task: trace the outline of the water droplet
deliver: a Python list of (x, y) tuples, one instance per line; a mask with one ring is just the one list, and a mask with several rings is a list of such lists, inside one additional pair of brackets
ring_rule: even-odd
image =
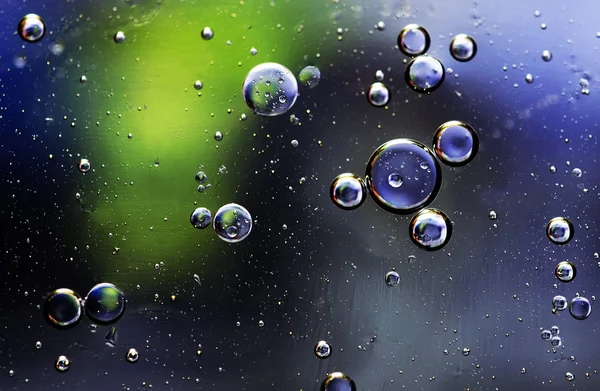
[(450, 166), (462, 166), (467, 164), (473, 160), (477, 154), (479, 145), (479, 139), (474, 129), (468, 124), (458, 121), (448, 121), (441, 125), (436, 131), (433, 138), (433, 149), (440, 160), (444, 163)]
[(388, 176), (388, 182), (390, 186), (394, 188), (398, 188), (402, 185), (403, 181), (402, 177), (397, 173), (393, 173)]
[(556, 266), (555, 270), (555, 274), (558, 279), (563, 282), (569, 282), (573, 280), (576, 276), (576, 268), (571, 262), (567, 261), (562, 261)]
[[(246, 78), (243, 87), (243, 94), (245, 102), (255, 113), (265, 116), (275, 116), (280, 115), (288, 111), (294, 104), (298, 95), (298, 85), (296, 79), (289, 69), (277, 63), (263, 63), (251, 69)], [(283, 101), (280, 96), (284, 96)]]
[(330, 345), (328, 342), (321, 340), (316, 344), (314, 349), (315, 355), (319, 358), (323, 359), (328, 358), (331, 354), (332, 350)]
[(471, 350), (470, 348), (465, 348), (467, 347), (463, 348), (462, 352), (463, 356), (468, 356), (470, 354)]
[(44, 21), (41, 17), (36, 14), (28, 14), (23, 17), (18, 24), (17, 31), (20, 37), (25, 41), (30, 43), (34, 43), (42, 39), (45, 34), (46, 30), (46, 26)]
[(221, 141), (223, 139), (223, 135), (220, 131), (216, 131), (214, 135), (214, 139), (217, 141)]
[(190, 221), (193, 227), (199, 229), (203, 229), (209, 226), (212, 220), (212, 216), (211, 211), (204, 207), (199, 207), (194, 210), (190, 216)]
[(216, 213), (213, 220), (213, 230), (217, 233), (218, 237), (227, 242), (232, 243), (236, 243), (242, 241), (250, 234), (252, 227), (252, 218), (249, 212), (243, 206), (233, 203), (222, 206)]
[(385, 76), (384, 75), (383, 71), (379, 70), (377, 70), (374, 77), (375, 79), (375, 81), (379, 81), (379, 82), (383, 81)]
[[(409, 139), (394, 139), (383, 144), (374, 151), (368, 162), (365, 176), (368, 190), (376, 204), (389, 212), (401, 214), (410, 214), (430, 204), (438, 194), (441, 184), (441, 167), (431, 150), (423, 144), (417, 141)], [(402, 186), (394, 187), (390, 185), (389, 178), (394, 172), (402, 178)], [(426, 162), (429, 167), (428, 171), (421, 169), (422, 162)]]
[(43, 309), (44, 317), (54, 326), (58, 328), (67, 328), (76, 325), (81, 319), (82, 313), (81, 298), (77, 293), (69, 289), (63, 288), (56, 290), (49, 294), (45, 301)]
[(71, 365), (70, 361), (66, 356), (62, 355), (55, 360), (55, 367), (59, 372), (63, 372), (67, 371), (70, 367)]
[(333, 181), (330, 187), (330, 196), (335, 205), (343, 209), (350, 210), (358, 208), (365, 201), (367, 192), (365, 183), (358, 175), (351, 173), (344, 173), (337, 176)]
[(405, 73), (405, 79), (409, 87), (418, 92), (423, 93), (429, 93), (434, 91), (441, 86), (445, 78), (445, 72), (444, 67), (438, 59), (425, 55), (414, 58), (408, 64)]
[(207, 40), (209, 40), (213, 38), (214, 34), (213, 30), (209, 27), (205, 27), (201, 32), (201, 35), (202, 39)]
[(201, 90), (203, 88), (203, 84), (200, 80), (196, 80), (193, 85), (196, 90)]
[(88, 159), (81, 159), (78, 164), (78, 168), (80, 172), (85, 173), (87, 173), (91, 168), (91, 164)]
[(555, 217), (550, 220), (547, 225), (546, 229), (546, 233), (549, 240), (554, 243), (559, 245), (563, 245), (568, 243), (573, 237), (574, 233), (574, 227), (572, 223), (566, 218), (562, 217)]
[(570, 382), (574, 380), (575, 378), (575, 376), (570, 372), (566, 372), (565, 375), (565, 379)]
[(139, 357), (138, 351), (134, 348), (131, 348), (127, 351), (126, 356), (126, 360), (131, 363), (134, 363), (138, 361)]
[(460, 62), (466, 62), (472, 60), (475, 56), (477, 52), (477, 46), (475, 40), (471, 36), (464, 34), (458, 34), (451, 40), (450, 47), (450, 53), (454, 59)]
[(321, 76), (320, 70), (316, 67), (312, 66), (308, 66), (300, 71), (299, 76), (299, 80), (302, 84), (310, 89), (314, 88), (320, 83)]
[(553, 57), (552, 53), (548, 50), (543, 50), (541, 57), (542, 57), (543, 61), (547, 62), (551, 61)]
[(424, 54), (428, 49), (431, 42), (429, 34), (424, 27), (416, 24), (409, 24), (401, 29), (397, 39), (398, 47), (402, 53), (408, 56), (416, 56)]
[(113, 39), (115, 43), (120, 44), (124, 42), (126, 38), (125, 34), (122, 31), (118, 31), (118, 32), (114, 34)]
[(387, 285), (391, 286), (395, 286), (399, 284), (400, 282), (400, 278), (399, 274), (395, 271), (389, 271), (385, 276), (385, 281)]
[(355, 391), (357, 390), (356, 386), (354, 382), (350, 377), (343, 373), (339, 372), (333, 372), (327, 376), (324, 380), (321, 385), (320, 391)]
[(549, 341), (552, 336), (550, 330), (542, 330), (541, 334), (541, 338), (544, 340)]
[(559, 311), (563, 311), (564, 310), (568, 307), (568, 303), (566, 298), (561, 295), (557, 295), (553, 298), (552, 302), (553, 308), (554, 308)]
[(590, 301), (587, 298), (579, 296), (572, 299), (569, 305), (569, 310), (572, 317), (579, 320), (583, 320), (589, 317), (591, 313), (592, 309)]
[(90, 319), (99, 324), (110, 324), (115, 322), (124, 314), (125, 308), (125, 297), (122, 291), (114, 285), (109, 283), (101, 283), (94, 286), (87, 294), (84, 303), (86, 313)]
[(379, 82), (374, 82), (370, 87), (367, 94), (367, 99), (372, 105), (376, 107), (380, 107), (384, 106), (388, 104), (390, 99), (390, 92), (388, 88), (383, 83)]
[(559, 327), (557, 326), (552, 326), (550, 330), (551, 334), (554, 336), (558, 335), (560, 332)]
[(438, 209), (430, 208), (426, 208), (417, 213), (411, 220), (409, 224), (409, 231), (410, 237), (414, 244), (423, 249), (430, 251), (438, 250), (446, 245), (450, 241), (452, 234), (452, 226), (449, 218), (444, 212)]

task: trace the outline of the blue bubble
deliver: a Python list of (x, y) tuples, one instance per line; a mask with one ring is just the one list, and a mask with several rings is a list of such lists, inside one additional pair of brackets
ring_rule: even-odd
[(203, 229), (209, 226), (212, 220), (212, 216), (210, 210), (204, 207), (200, 207), (195, 209), (190, 216), (190, 221), (193, 227), (199, 229)]
[(583, 320), (589, 317), (591, 313), (592, 309), (591, 304), (587, 298), (583, 297), (576, 297), (571, 300), (569, 307), (569, 310), (573, 318), (579, 320)]
[(471, 126), (465, 123), (458, 121), (448, 121), (440, 126), (436, 131), (433, 138), (433, 149), (440, 160), (444, 163), (450, 166), (462, 166), (467, 164), (473, 160), (477, 154), (479, 146), (479, 142), (477, 134)]
[(445, 78), (445, 70), (443, 64), (437, 59), (433, 57), (424, 55), (415, 58), (408, 63), (405, 72), (405, 79), (409, 87), (410, 87), (417, 92), (424, 93), (428, 93), (432, 92), (441, 86)]
[(452, 234), (452, 225), (450, 220), (446, 214), (442, 211), (434, 208), (427, 208), (418, 212), (411, 220), (409, 226), (409, 235), (414, 244), (423, 249), (430, 251), (438, 250), (446, 245), (450, 241)]
[(367, 192), (365, 182), (355, 174), (351, 173), (345, 173), (337, 176), (333, 181), (330, 187), (330, 196), (335, 205), (343, 209), (350, 210), (358, 208), (365, 201)]
[(84, 302), (86, 313), (90, 319), (99, 324), (111, 324), (117, 321), (124, 314), (125, 308), (125, 297), (122, 291), (118, 289), (115, 285), (108, 283), (100, 283), (93, 287), (88, 293)]

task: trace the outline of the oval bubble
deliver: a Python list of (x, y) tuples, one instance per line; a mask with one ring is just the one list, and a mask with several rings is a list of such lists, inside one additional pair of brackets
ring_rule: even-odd
[(474, 129), (469, 125), (460, 121), (448, 121), (441, 125), (434, 134), (433, 141), (433, 149), (440, 160), (447, 165), (456, 167), (465, 165), (471, 162), (477, 154), (479, 145), (479, 139)]
[(432, 208), (425, 208), (418, 212), (411, 220), (409, 224), (409, 235), (414, 244), (423, 249), (430, 251), (434, 251), (442, 248), (450, 241), (452, 234), (452, 225), (450, 220), (444, 212), (438, 209)]
[(70, 289), (64, 288), (57, 289), (49, 294), (45, 301), (43, 309), (44, 316), (50, 323), (52, 325), (58, 328), (67, 328), (75, 326), (81, 320), (82, 312), (81, 298), (77, 293)]
[(356, 209), (363, 204), (366, 198), (367, 190), (364, 181), (358, 175), (351, 173), (344, 173), (337, 176), (333, 181), (330, 187), (330, 196), (335, 205), (343, 209), (348, 210)]
[(553, 308), (554, 308), (559, 311), (562, 311), (568, 308), (568, 302), (566, 298), (561, 295), (557, 295), (553, 298), (552, 302)]
[(283, 114), (289, 110), (294, 104), (298, 95), (298, 85), (296, 79), (290, 70), (282, 65), (275, 63), (263, 63), (252, 68), (249, 72), (244, 82), (242, 91), (244, 99), (249, 108), (257, 114), (265, 116), (275, 116)]
[(85, 310), (88, 317), (96, 323), (106, 325), (114, 323), (121, 318), (125, 311), (125, 297), (122, 291), (114, 285), (109, 283), (101, 283), (94, 286), (88, 293), (84, 301)]
[(216, 213), (213, 220), (213, 230), (217, 233), (218, 237), (227, 242), (232, 243), (236, 243), (245, 239), (250, 233), (253, 225), (251, 216), (247, 209), (235, 203), (223, 205)]

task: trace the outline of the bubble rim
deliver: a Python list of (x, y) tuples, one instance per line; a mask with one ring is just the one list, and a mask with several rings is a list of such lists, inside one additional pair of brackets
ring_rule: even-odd
[[(572, 223), (568, 218), (560, 216), (558, 216), (549, 220), (549, 221), (546, 226), (546, 235), (549, 240), (553, 243), (559, 245), (565, 245), (570, 242), (573, 238), (575, 233), (574, 229), (574, 225)], [(562, 220), (566, 221), (568, 226), (571, 233), (570, 237), (565, 241), (561, 242), (556, 241), (551, 238), (550, 232), (550, 228), (553, 222), (558, 220)]]
[[(474, 38), (471, 36), (467, 34), (462, 33), (455, 36), (454, 36), (450, 42), (449, 47), (450, 54), (453, 59), (459, 62), (463, 63), (468, 62), (474, 59), (477, 54), (478, 50), (477, 44)], [(464, 38), (468, 40), (472, 43), (473, 47), (473, 54), (470, 58), (466, 59), (460, 59), (456, 57), (452, 49), (455, 42), (455, 41), (460, 38)]]
[[(431, 93), (435, 91), (441, 87), (444, 83), (446, 75), (446, 70), (442, 62), (438, 58), (431, 56), (426, 55), (428, 54), (424, 54), (413, 58), (406, 66), (404, 76), (405, 76), (405, 80), (409, 88), (416, 92), (425, 94), (427, 93)], [(410, 77), (410, 69), (412, 66), (420, 57), (427, 57), (436, 60), (440, 65), (443, 71), (441, 78), (439, 82), (436, 86), (426, 89), (416, 86), (412, 81)]]
[[(339, 175), (335, 177), (330, 186), (329, 190), (329, 194), (332, 201), (335, 205), (341, 209), (346, 210), (353, 210), (359, 208), (365, 201), (367, 197), (368, 189), (367, 191), (367, 186), (364, 180), (358, 175), (350, 172), (339, 174)], [(363, 191), (363, 196), (360, 201), (357, 205), (348, 207), (338, 204), (335, 200), (334, 195), (335, 185), (341, 178), (352, 178), (358, 180), (361, 187), (362, 193)]]
[[(52, 326), (57, 329), (63, 330), (70, 329), (74, 327), (80, 323), (83, 317), (84, 312), (84, 308), (81, 297), (78, 293), (73, 290), (69, 288), (58, 288), (49, 293), (45, 300), (42, 313), (45, 320)], [(79, 312), (78, 316), (76, 320), (68, 324), (62, 325), (53, 321), (47, 314), (49, 314), (50, 301), (55, 295), (60, 293), (61, 294), (67, 294), (71, 295), (76, 298), (79, 306)]]
[[(426, 207), (432, 203), (437, 197), (441, 188), (442, 180), (442, 171), (441, 166), (434, 152), (424, 144), (416, 140), (408, 138), (396, 138), (388, 141), (379, 146), (371, 155), (367, 162), (365, 174), (365, 181), (367, 188), (372, 200), (381, 208), (391, 213), (399, 215), (409, 215)], [(400, 209), (391, 207), (375, 196), (371, 179), (371, 173), (373, 164), (380, 154), (387, 148), (392, 145), (399, 145), (401, 144), (408, 144), (415, 145), (431, 156), (435, 168), (436, 176), (434, 185), (432, 190), (423, 203), (415, 207)]]
[[(467, 165), (474, 160), (478, 153), (479, 147), (479, 138), (474, 128), (465, 122), (458, 120), (452, 120), (444, 123), (437, 128), (433, 136), (432, 149), (439, 160), (446, 165), (452, 167), (459, 167)], [(444, 132), (451, 127), (457, 127), (457, 126), (465, 128), (469, 133), (471, 135), (473, 144), (471, 154), (467, 159), (461, 162), (452, 162), (448, 161), (442, 156), (441, 151), (436, 140), (440, 139)]]
[[(36, 43), (42, 40), (46, 33), (47, 27), (45, 22), (43, 18), (37, 14), (33, 13), (29, 13), (22, 17), (19, 22), (17, 26), (17, 33), (22, 40), (31, 44)], [(22, 30), (25, 24), (27, 19), (31, 17), (39, 19), (43, 27), (42, 34), (38, 39), (34, 40), (27, 39), (22, 33)]]
[[(436, 251), (446, 246), (450, 241), (452, 237), (452, 223), (450, 219), (446, 213), (439, 209), (435, 208), (423, 208), (416, 213), (411, 219), (408, 226), (409, 232), (409, 236), (412, 242), (418, 247), (424, 250), (429, 252)], [(434, 247), (422, 245), (416, 238), (414, 234), (414, 227), (417, 220), (419, 216), (426, 214), (427, 213), (435, 213), (441, 215), (446, 225), (447, 232), (446, 237), (446, 241), (442, 244)]]
[[(407, 25), (402, 28), (398, 34), (397, 39), (397, 45), (401, 53), (409, 57), (414, 58), (425, 54), (429, 50), (431, 43), (431, 39), (429, 34), (427, 30), (423, 26), (416, 24), (412, 23)], [(401, 43), (403, 38), (409, 30), (413, 29), (419, 30), (425, 37), (425, 45), (422, 51), (418, 53), (410, 53), (404, 50), (403, 46)]]
[[(100, 325), (110, 325), (115, 323), (121, 319), (125, 313), (127, 305), (126, 304), (126, 298), (124, 292), (115, 285), (111, 283), (103, 282), (95, 285), (89, 290), (85, 297), (83, 301), (83, 307), (87, 316), (97, 324)], [(97, 318), (89, 313), (87, 309), (88, 298), (91, 293), (100, 286), (105, 286), (113, 288), (119, 292), (122, 297), (123, 307), (118, 316), (113, 319), (109, 321), (105, 321)]]

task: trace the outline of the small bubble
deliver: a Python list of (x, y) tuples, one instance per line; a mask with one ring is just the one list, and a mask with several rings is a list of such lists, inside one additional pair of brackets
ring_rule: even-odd
[(576, 178), (578, 178), (582, 176), (582, 170), (578, 168), (574, 168), (572, 171), (572, 176)]
[(315, 355), (319, 358), (324, 359), (330, 356), (332, 351), (331, 345), (327, 342), (322, 340), (316, 344), (314, 349)]
[(299, 144), (298, 140), (295, 139), (291, 141), (291, 146), (295, 148), (296, 146), (297, 148)]
[(67, 371), (70, 367), (71, 365), (70, 361), (66, 356), (62, 355), (55, 360), (55, 367), (59, 372), (63, 372)]
[(543, 61), (547, 62), (551, 61), (553, 57), (552, 53), (548, 50), (544, 50), (542, 53), (541, 58), (542, 56)]
[(488, 214), (489, 219), (492, 220), (496, 220), (497, 218), (497, 213), (493, 210), (491, 210)]
[(388, 104), (390, 99), (390, 92), (388, 88), (383, 83), (379, 82), (374, 82), (370, 87), (367, 94), (367, 98), (370, 104), (376, 107), (382, 107)]
[(555, 274), (558, 279), (563, 282), (571, 282), (575, 278), (576, 274), (576, 268), (571, 262), (567, 261), (562, 261), (556, 266), (555, 270)]
[(383, 81), (384, 77), (384, 75), (383, 71), (379, 70), (377, 70), (374, 77), (376, 81), (380, 81), (379, 82)]
[(42, 348), (42, 344), (41, 341), (37, 341), (35, 344), (35, 348), (37, 349), (41, 349)]
[(427, 52), (431, 42), (429, 34), (425, 28), (416, 24), (410, 24), (402, 28), (397, 38), (398, 47), (402, 53), (408, 56), (418, 56)]
[(255, 55), (259, 52), (258, 51), (256, 48), (252, 47), (250, 50), (250, 54), (254, 56)]
[(126, 38), (125, 34), (121, 31), (118, 31), (118, 32), (114, 34), (113, 39), (115, 43), (119, 44), (124, 42)]
[(470, 354), (471, 350), (470, 348), (465, 348), (467, 347), (463, 348), (462, 353), (463, 356), (468, 356)]
[(450, 52), (453, 58), (460, 62), (466, 62), (472, 60), (475, 56), (477, 52), (477, 47), (476, 43), (474, 39), (468, 35), (464, 34), (457, 34), (452, 40), (450, 44)]
[(20, 21), (17, 27), (17, 31), (20, 37), (25, 41), (29, 43), (34, 43), (42, 39), (45, 34), (46, 30), (46, 26), (44, 21), (41, 17), (36, 14), (31, 13), (24, 16)]
[(395, 271), (391, 271), (385, 274), (385, 281), (387, 285), (391, 286), (395, 286), (399, 284), (400, 282), (400, 278), (399, 274)]
[(527, 75), (526, 73), (525, 79), (526, 83), (531, 84), (533, 83), (534, 79), (533, 75), (529, 73)]
[(555, 217), (550, 220), (547, 225), (546, 229), (546, 233), (549, 240), (554, 243), (559, 245), (563, 245), (568, 243), (572, 239), (574, 235), (574, 227), (572, 223), (567, 218), (561, 217)]
[(203, 88), (203, 84), (200, 80), (196, 80), (193, 85), (196, 90), (201, 90)]
[(126, 356), (126, 360), (131, 363), (134, 363), (138, 361), (139, 357), (138, 351), (134, 348), (131, 348), (127, 351)]
[(259, 320), (258, 325), (258, 326), (262, 328), (264, 326), (264, 322), (261, 320)]
[(214, 34), (213, 30), (209, 27), (205, 27), (201, 32), (201, 35), (202, 39), (207, 40), (209, 40), (213, 38)]
[(570, 372), (566, 372), (565, 375), (565, 379), (570, 382), (574, 380), (575, 378), (575, 376)]

